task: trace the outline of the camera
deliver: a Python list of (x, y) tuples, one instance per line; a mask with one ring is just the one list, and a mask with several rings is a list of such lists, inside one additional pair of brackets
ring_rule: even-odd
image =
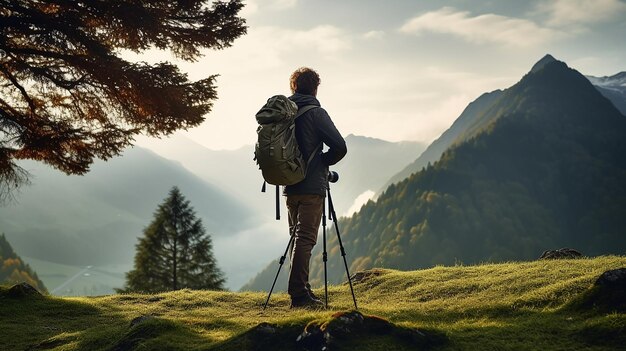
[(339, 179), (339, 174), (337, 172), (333, 171), (329, 171), (328, 176), (328, 181), (332, 183), (334, 183), (338, 181)]

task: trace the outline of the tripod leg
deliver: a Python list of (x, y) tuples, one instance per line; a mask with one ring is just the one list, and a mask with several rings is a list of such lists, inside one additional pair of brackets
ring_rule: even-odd
[(276, 220), (280, 220), (280, 186), (278, 185), (276, 185), (275, 195), (276, 201)]
[(328, 199), (330, 211), (332, 214), (334, 224), (341, 252), (343, 259), (346, 272), (355, 308), (358, 310), (356, 299), (354, 292), (350, 274), (346, 258), (346, 253), (342, 242), (338, 225), (338, 220), (334, 208), (330, 191), (328, 187)]
[(325, 294), (325, 307), (328, 308), (328, 295), (327, 272), (327, 256), (326, 233), (326, 212), (325, 205), (326, 207), (325, 200), (324, 201), (322, 211), (322, 215), (323, 237), (323, 254), (324, 272)]
[(291, 247), (292, 243), (294, 240), (295, 236), (291, 234), (290, 239), (284, 254), (281, 257), (279, 263), (279, 268), (274, 279), (272, 286), (270, 290), (266, 301), (264, 305), (263, 310), (265, 310), (269, 301), (274, 288), (281, 269), (283, 265), (290, 247)]

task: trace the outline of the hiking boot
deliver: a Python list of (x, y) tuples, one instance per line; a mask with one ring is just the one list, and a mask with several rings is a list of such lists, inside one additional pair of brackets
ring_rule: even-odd
[(308, 284), (306, 284), (306, 290), (307, 290), (310, 297), (315, 300), (322, 302), (322, 300), (314, 294), (312, 290), (310, 285)]
[(302, 308), (315, 309), (319, 309), (324, 307), (324, 305), (320, 300), (312, 298), (309, 294), (305, 294), (305, 295), (297, 297), (292, 297), (291, 304), (291, 308)]

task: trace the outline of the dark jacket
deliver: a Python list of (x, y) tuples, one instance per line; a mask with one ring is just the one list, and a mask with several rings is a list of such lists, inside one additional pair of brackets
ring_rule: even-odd
[[(316, 152), (308, 166), (305, 179), (297, 184), (286, 186), (284, 190), (284, 195), (307, 194), (317, 194), (325, 196), (328, 182), (328, 167), (337, 163), (346, 155), (347, 149), (345, 141), (335, 126), (327, 112), (321, 107), (319, 102), (314, 96), (296, 93), (289, 98), (297, 104), (299, 108), (310, 105), (314, 105), (319, 107), (308, 111), (297, 118), (295, 123), (296, 127), (295, 132), (299, 147), (305, 160), (309, 159), (311, 153)], [(328, 146), (328, 151), (322, 152), (322, 143)]]

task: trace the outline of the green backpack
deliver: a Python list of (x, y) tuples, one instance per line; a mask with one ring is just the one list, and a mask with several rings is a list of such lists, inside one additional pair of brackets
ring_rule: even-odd
[(277, 95), (270, 98), (255, 116), (259, 125), (257, 129), (258, 140), (255, 146), (255, 159), (262, 172), (263, 177), (267, 183), (275, 185), (290, 185), (298, 183), (305, 178), (307, 165), (315, 154), (317, 150), (312, 153), (308, 160), (304, 160), (295, 136), (295, 120), (306, 112), (316, 107), (315, 105), (309, 105), (299, 109), (295, 103), (282, 95)]

